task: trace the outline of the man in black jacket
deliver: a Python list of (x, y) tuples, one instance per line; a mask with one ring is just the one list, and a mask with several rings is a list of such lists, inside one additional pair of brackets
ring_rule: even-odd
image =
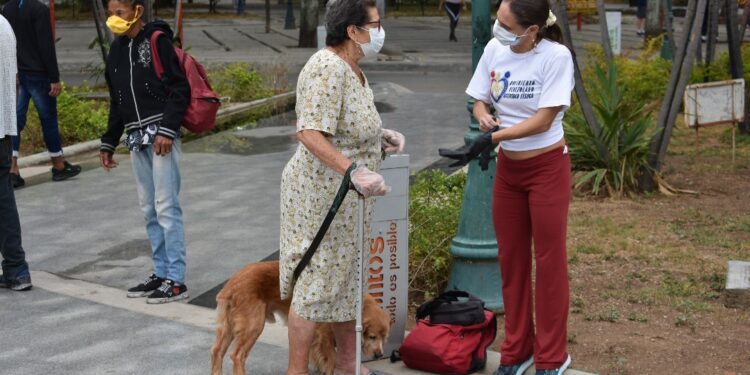
[(57, 182), (75, 176), (81, 171), (81, 166), (68, 164), (63, 155), (62, 146), (58, 125), (56, 96), (62, 91), (56, 57), (55, 48), (48, 7), (37, 0), (11, 0), (3, 7), (2, 14), (11, 25), (17, 38), (18, 81), (19, 85), (17, 112), (18, 135), (13, 137), (13, 164), (11, 170), (11, 177), (14, 187), (21, 187), (25, 183), (19, 173), (17, 162), (20, 146), (21, 132), (25, 125), (29, 101), (33, 99), (38, 112), (46, 145), (53, 164), (52, 179)]

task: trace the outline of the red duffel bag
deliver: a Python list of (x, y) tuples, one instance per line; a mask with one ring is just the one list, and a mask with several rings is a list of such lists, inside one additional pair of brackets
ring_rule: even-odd
[(497, 325), (495, 315), (490, 311), (484, 310), (485, 320), (481, 323), (470, 325), (440, 324), (432, 324), (426, 319), (420, 319), (409, 335), (405, 339), (398, 352), (407, 367), (417, 370), (446, 375), (457, 375), (470, 374), (484, 368), (487, 360), (487, 349), (494, 340), (496, 336)]

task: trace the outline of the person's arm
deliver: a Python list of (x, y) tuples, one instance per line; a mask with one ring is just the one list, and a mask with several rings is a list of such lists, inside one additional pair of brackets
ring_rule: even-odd
[(337, 150), (321, 131), (309, 129), (297, 132), (297, 139), (317, 158), (325, 165), (342, 175), (347, 171), (352, 162)]
[(118, 165), (113, 158), (113, 154), (124, 131), (124, 123), (120, 115), (114, 90), (112, 86), (110, 77), (105, 67), (105, 79), (109, 90), (110, 100), (110, 105), (107, 130), (101, 138), (100, 155), (100, 161), (103, 168), (108, 171)]
[(562, 110), (562, 106), (554, 107), (541, 108), (531, 117), (511, 127), (498, 130), (492, 134), (492, 141), (495, 145), (500, 142), (522, 138), (546, 132), (550, 129), (553, 122), (558, 113)]
[[(58, 87), (57, 94), (59, 94), (59, 86), (60, 78), (56, 55), (54, 36), (53, 38), (48, 8), (40, 4), (35, 10), (33, 18), (34, 29), (36, 33), (37, 47), (39, 52), (47, 74), (50, 81), (53, 85), (53, 91), (55, 91), (55, 83)], [(52, 91), (50, 96), (57, 96)]]
[(158, 53), (164, 70), (162, 80), (167, 88), (168, 96), (164, 110), (162, 122), (157, 133), (154, 145), (154, 150), (157, 155), (165, 155), (171, 152), (171, 148), (173, 139), (179, 136), (184, 115), (190, 101), (190, 87), (186, 77), (180, 65), (177, 54), (172, 43), (169, 39), (166, 34), (161, 34), (156, 41), (156, 53)]
[(442, 10), (444, 7), (444, 0), (439, 0), (438, 9), (438, 10)]

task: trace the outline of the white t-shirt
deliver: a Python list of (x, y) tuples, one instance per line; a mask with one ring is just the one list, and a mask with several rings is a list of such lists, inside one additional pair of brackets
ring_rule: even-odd
[(502, 149), (512, 151), (525, 151), (539, 149), (552, 145), (563, 138), (562, 120), (564, 112), (571, 104), (571, 92), (574, 87), (574, 67), (571, 52), (563, 45), (543, 38), (533, 50), (523, 53), (516, 53), (493, 38), (487, 45), (475, 71), (466, 93), (477, 100), (493, 105), (503, 128), (511, 127), (531, 117), (541, 108), (564, 106), (557, 115), (548, 131), (523, 138), (501, 142)]

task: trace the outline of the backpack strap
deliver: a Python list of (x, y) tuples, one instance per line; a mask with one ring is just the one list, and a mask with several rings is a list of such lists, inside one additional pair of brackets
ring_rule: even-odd
[(158, 79), (162, 81), (164, 70), (163, 66), (161, 62), (160, 57), (156, 48), (157, 38), (165, 32), (158, 30), (152, 33), (150, 37), (150, 42), (151, 52), (154, 69)]

